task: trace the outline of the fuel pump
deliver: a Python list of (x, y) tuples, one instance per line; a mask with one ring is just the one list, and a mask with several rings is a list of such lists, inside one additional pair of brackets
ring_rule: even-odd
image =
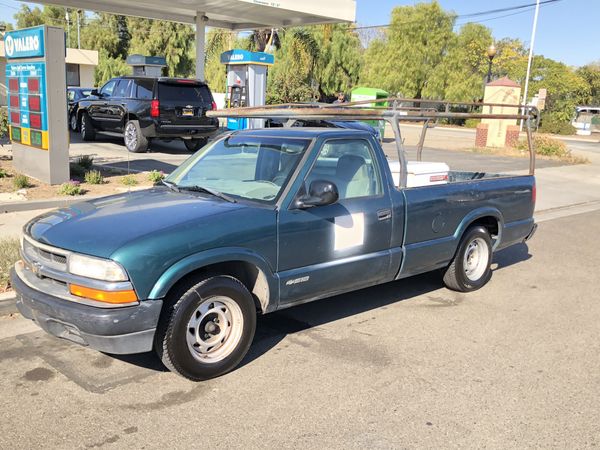
[[(274, 63), (274, 55), (262, 52), (251, 52), (246, 50), (234, 49), (221, 54), (221, 63), (226, 65), (227, 81), (226, 99), (225, 103), (227, 108), (264, 105), (266, 97), (267, 68)], [(228, 118), (227, 128), (234, 130), (249, 128), (263, 128), (265, 119)]]

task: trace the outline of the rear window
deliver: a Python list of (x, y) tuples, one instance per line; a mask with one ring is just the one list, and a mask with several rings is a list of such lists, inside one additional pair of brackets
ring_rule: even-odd
[(159, 83), (159, 100), (167, 102), (176, 102), (201, 103), (210, 104), (212, 101), (212, 96), (209, 89), (206, 85), (199, 85), (180, 83), (175, 84), (167, 83)]
[(139, 79), (135, 81), (137, 88), (137, 94), (135, 98), (148, 100), (152, 99), (153, 95), (153, 88), (154, 80), (139, 80)]

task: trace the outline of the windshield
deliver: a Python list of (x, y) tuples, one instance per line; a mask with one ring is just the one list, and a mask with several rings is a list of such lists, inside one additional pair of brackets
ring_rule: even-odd
[(174, 183), (179, 189), (202, 187), (233, 196), (266, 203), (275, 203), (301, 157), (310, 143), (309, 139), (262, 137), (232, 136), (216, 141), (189, 159), (166, 178), (167, 182)]

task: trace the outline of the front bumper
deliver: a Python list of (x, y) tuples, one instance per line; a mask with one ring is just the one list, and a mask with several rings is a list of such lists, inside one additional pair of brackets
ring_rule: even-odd
[(99, 308), (58, 298), (32, 288), (20, 279), (13, 267), (11, 271), (11, 284), (17, 295), (16, 306), (23, 316), (36, 322), (42, 329), (50, 334), (103, 352), (115, 354), (125, 354), (140, 353), (152, 350), (155, 331), (162, 306), (162, 300), (152, 300), (142, 301), (139, 305), (117, 308)]

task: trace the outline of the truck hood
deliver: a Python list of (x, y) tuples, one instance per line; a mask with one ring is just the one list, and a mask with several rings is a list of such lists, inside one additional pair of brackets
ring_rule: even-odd
[(228, 203), (222, 200), (193, 193), (174, 192), (164, 187), (157, 187), (152, 189), (121, 194), (78, 203), (41, 215), (26, 224), (24, 231), (35, 240), (49, 245), (77, 252), (106, 258), (128, 243), (154, 233), (181, 227), (185, 228), (187, 224), (201, 222), (212, 216), (219, 215), (219, 220), (228, 213), (249, 207), (236, 203)]

